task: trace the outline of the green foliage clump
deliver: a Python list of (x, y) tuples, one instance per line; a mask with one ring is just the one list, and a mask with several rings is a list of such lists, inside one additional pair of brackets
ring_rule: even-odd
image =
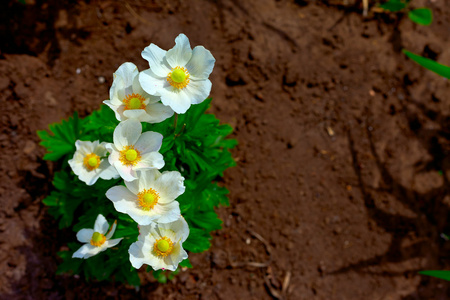
[[(410, 20), (420, 25), (427, 26), (431, 24), (433, 19), (433, 15), (431, 9), (424, 7), (420, 8), (408, 10), (408, 16)], [(389, 0), (379, 5), (383, 10), (390, 12), (398, 12), (408, 8), (410, 0)]]
[[(80, 247), (80, 243), (68, 243), (69, 250), (59, 252), (62, 262), (58, 269), (58, 273), (82, 274), (87, 279), (108, 280), (112, 279), (138, 286), (140, 282), (137, 272), (130, 264), (128, 250), (129, 246), (136, 241), (139, 233), (137, 223), (127, 215), (116, 211), (111, 201), (106, 198), (105, 194), (108, 189), (118, 184), (122, 179), (103, 180), (99, 179), (92, 187), (79, 180), (67, 163), (74, 155), (76, 140), (91, 141), (112, 142), (114, 130), (119, 123), (114, 114), (105, 104), (102, 108), (84, 119), (80, 119), (76, 113), (66, 121), (49, 126), (50, 131), (39, 131), (38, 135), (42, 140), (40, 144), (48, 150), (43, 159), (54, 161), (62, 159), (61, 171), (55, 173), (53, 184), (55, 188), (43, 201), (49, 208), (49, 213), (59, 221), (59, 228), (71, 228), (74, 232), (84, 228), (92, 228), (95, 219), (100, 214), (111, 220), (117, 220), (117, 228), (113, 238), (123, 238), (122, 243), (87, 260), (72, 258), (72, 254)], [(190, 108), (186, 114), (174, 116), (158, 124), (143, 123), (143, 131), (153, 131), (161, 133), (164, 137), (162, 146), (159, 152), (164, 156), (165, 166), (161, 171), (179, 171), (185, 179), (186, 192), (177, 198), (181, 212), (190, 227), (190, 234), (182, 247), (188, 251), (197, 253), (208, 250), (211, 245), (211, 232), (220, 229), (222, 222), (213, 209), (221, 205), (230, 205), (227, 196), (228, 190), (217, 183), (226, 169), (236, 165), (229, 150), (237, 145), (237, 140), (228, 138), (232, 131), (232, 127), (228, 125), (221, 125), (218, 119), (212, 114), (204, 114), (212, 99), (208, 99), (203, 102)], [(154, 270), (154, 277), (160, 282), (171, 279), (176, 272), (171, 273)], [(187, 258), (179, 265), (183, 267), (193, 267)]]
[(431, 71), (432, 71), (445, 78), (450, 79), (450, 67), (447, 66), (436, 62), (432, 60), (413, 53), (404, 49), (403, 48), (403, 53), (408, 57), (420, 65)]

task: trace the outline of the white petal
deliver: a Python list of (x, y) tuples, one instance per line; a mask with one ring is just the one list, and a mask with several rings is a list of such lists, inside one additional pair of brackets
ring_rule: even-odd
[(136, 174), (138, 180), (128, 181), (124, 181), (124, 182), (126, 186), (129, 191), (136, 195), (139, 193), (139, 187), (140, 171), (137, 171)]
[(161, 148), (163, 137), (160, 133), (150, 131), (142, 133), (139, 138), (135, 144), (135, 148), (140, 151), (142, 155), (149, 152), (156, 152)]
[(78, 178), (89, 186), (93, 185), (98, 179), (99, 177), (99, 172), (97, 172), (94, 170), (90, 171), (86, 170), (84, 166), (82, 166), (78, 169), (79, 171)]
[(95, 222), (94, 227), (94, 231), (105, 235), (109, 228), (109, 225), (106, 219), (103, 215), (99, 214)]
[(167, 51), (163, 50), (154, 44), (150, 44), (148, 47), (144, 48), (144, 49), (141, 54), (143, 58), (147, 60), (149, 63), (150, 67), (155, 74), (161, 77), (166, 77), (169, 72), (170, 72), (170, 68), (165, 58)]
[(127, 210), (127, 214), (138, 224), (144, 226), (149, 225), (154, 222), (156, 222), (159, 217), (159, 216), (154, 213), (145, 211), (141, 209), (137, 208), (130, 208)]
[(82, 163), (80, 163), (80, 158), (76, 157), (78, 158), (74, 157), (76, 156), (76, 152), (73, 158), (67, 162), (69, 163), (69, 164), (74, 173), (78, 176), (80, 173), (82, 167)]
[(122, 80), (125, 88), (130, 86), (133, 84), (133, 80), (135, 76), (137, 76), (139, 72), (138, 69), (135, 64), (134, 64), (130, 62), (125, 62), (127, 63), (124, 63), (118, 68), (114, 74), (114, 81), (118, 80)]
[(117, 238), (119, 239), (107, 240), (105, 243), (106, 248), (110, 248), (115, 246), (124, 238)]
[(185, 189), (184, 183), (184, 179), (179, 172), (175, 171), (164, 171), (154, 184), (155, 188), (161, 196), (161, 201), (171, 201), (175, 199), (180, 195), (184, 193)]
[(155, 188), (154, 182), (161, 176), (161, 174), (158, 170), (154, 169), (149, 169), (147, 170), (143, 170), (139, 172), (138, 187), (139, 191), (143, 191), (142, 190), (151, 188)]
[(147, 225), (146, 226), (140, 225), (138, 226), (139, 230), (139, 237), (144, 237), (150, 234), (152, 227), (156, 226), (155, 223), (151, 223), (153, 224)]
[(167, 75), (163, 77), (161, 77), (155, 74), (152, 70), (148, 69), (143, 71), (139, 74), (139, 81), (143, 90), (152, 95), (158, 95), (160, 90), (163, 88), (166, 82), (166, 77)]
[(179, 66), (184, 67), (191, 58), (192, 52), (190, 45), (189, 40), (184, 34), (179, 34), (175, 40), (175, 46), (171, 49), (167, 51), (166, 56), (167, 61), (172, 68)]
[(139, 74), (138, 74), (134, 77), (132, 87), (132, 93), (138, 94), (145, 98), (148, 98), (149, 96), (149, 94), (144, 91), (141, 86), (139, 80)]
[(142, 120), (142, 121), (150, 123), (159, 123), (171, 117), (174, 113), (174, 111), (168, 106), (166, 106), (160, 103), (155, 103), (147, 105), (146, 109), (145, 109), (147, 114)]
[(94, 230), (92, 229), (82, 229), (76, 233), (78, 234), (76, 235), (79, 242), (84, 243), (89, 243), (91, 239), (93, 234), (94, 234)]
[(136, 173), (131, 166), (127, 166), (122, 164), (123, 163), (119, 161), (115, 161), (114, 164), (114, 166), (116, 169), (121, 178), (122, 178), (126, 181), (132, 181), (136, 179), (137, 179), (136, 174)]
[(87, 253), (84, 254), (84, 258), (86, 259), (90, 257), (94, 256), (101, 252), (106, 250), (107, 249), (104, 245), (106, 244), (101, 245), (103, 246), (97, 247), (93, 246), (89, 244), (86, 244), (87, 247), (88, 245), (88, 249)]
[[(169, 87), (166, 87), (158, 91), (161, 97), (161, 100), (164, 105), (168, 106), (178, 114), (182, 114), (186, 112), (189, 108), (191, 104), (191, 100), (187, 94), (181, 90), (174, 93), (174, 89), (169, 85)], [(187, 87), (183, 89), (184, 91)], [(190, 82), (188, 86), (191, 84)]]
[(209, 96), (211, 89), (212, 85), (210, 80), (206, 80), (195, 81), (193, 79), (188, 85), (187, 87), (182, 90), (182, 92), (186, 94), (186, 95), (190, 100), (192, 104), (198, 104), (202, 102)]
[(158, 224), (161, 229), (161, 231), (170, 230), (171, 230), (176, 233), (175, 234), (175, 239), (176, 241), (180, 240), (182, 244), (188, 237), (189, 235), (189, 227), (187, 223), (184, 218), (181, 215), (180, 218), (177, 220), (173, 222), (165, 224)]
[(149, 95), (147, 93), (147, 98), (145, 99), (149, 102), (146, 104), (152, 104), (156, 103), (160, 101), (160, 97), (159, 96)]
[(113, 222), (113, 224), (110, 230), (106, 236), (107, 241), (108, 240), (113, 236), (117, 226), (117, 221)]
[(174, 268), (170, 266), (166, 264), (166, 263), (162, 257), (160, 258), (155, 255), (150, 255), (148, 258), (146, 263), (152, 267), (155, 271), (157, 270), (164, 269), (171, 270)]
[(89, 141), (83, 141), (77, 140), (75, 144), (77, 151), (78, 151), (84, 156), (88, 154), (93, 153), (94, 147), (93, 148), (93, 143)]
[(177, 268), (180, 262), (187, 258), (188, 256), (186, 252), (181, 246), (178, 242), (174, 247), (172, 252), (169, 256), (164, 259), (165, 264), (167, 265), (166, 269), (173, 271), (175, 271)]
[(100, 143), (97, 141), (96, 141), (97, 143), (94, 148), (94, 153), (99, 156), (102, 157), (106, 156), (107, 155), (107, 151), (105, 147), (105, 145), (108, 143), (104, 142)]
[(129, 249), (128, 252), (130, 256), (129, 258), (131, 263), (134, 268), (139, 269), (144, 263), (145, 257), (142, 251), (143, 244), (144, 242), (140, 240), (139, 240), (131, 244)]
[(199, 80), (200, 79), (207, 79), (211, 73), (214, 67), (215, 59), (212, 55), (210, 51), (206, 49), (202, 46), (198, 46), (194, 48), (192, 53), (192, 57), (188, 63), (187, 62), (186, 68), (193, 79)]
[(99, 167), (102, 171), (100, 173), (100, 178), (104, 179), (105, 180), (109, 180), (113, 178), (117, 178), (120, 176), (118, 172), (115, 167), (109, 164), (108, 160), (104, 159), (103, 159)]
[(142, 126), (140, 122), (135, 120), (130, 119), (119, 123), (114, 131), (113, 139), (115, 146), (121, 151), (125, 146), (134, 145), (138, 139), (141, 134), (142, 130)]
[(157, 204), (154, 209), (154, 214), (155, 212), (158, 217), (159, 218), (156, 218), (155, 222), (162, 223), (168, 223), (173, 222), (180, 218), (181, 214), (180, 212), (179, 203), (176, 201), (172, 201), (171, 203), (165, 204)]
[(86, 244), (81, 247), (73, 254), (72, 258), (87, 258), (85, 257), (88, 252), (91, 251), (94, 246), (93, 246), (89, 244)]
[(142, 169), (146, 169), (155, 168), (160, 169), (165, 166), (164, 165), (165, 163), (162, 155), (158, 152), (152, 152), (144, 154), (143, 153), (141, 160), (136, 166), (136, 170)]
[(123, 113), (126, 118), (130, 119), (134, 119), (139, 121), (142, 122), (142, 121), (146, 116), (147, 115), (146, 110), (142, 109), (128, 109), (130, 110), (125, 110)]
[[(126, 187), (122, 186), (115, 186), (111, 188), (106, 192), (106, 197), (113, 202), (115, 207), (116, 207), (116, 203), (122, 202), (126, 201), (135, 202), (138, 196), (129, 191)], [(125, 213), (126, 209), (122, 209), (120, 210), (116, 208), (116, 210)], [(122, 206), (119, 207), (122, 208)]]

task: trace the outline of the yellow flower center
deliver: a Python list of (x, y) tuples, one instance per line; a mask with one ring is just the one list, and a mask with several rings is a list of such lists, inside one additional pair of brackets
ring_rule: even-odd
[(101, 161), (99, 156), (93, 153), (92, 153), (85, 155), (83, 162), (84, 166), (90, 171), (91, 171), (99, 167)]
[(151, 189), (145, 189), (142, 191), (138, 193), (138, 201), (140, 206), (143, 210), (148, 211), (150, 210), (157, 204), (160, 197), (159, 195), (154, 189), (150, 188)]
[(96, 247), (98, 247), (104, 244), (106, 240), (106, 236), (98, 232), (94, 232), (91, 238), (90, 243), (92, 245)]
[(135, 149), (133, 145), (129, 145), (131, 146), (126, 146), (124, 150), (120, 151), (120, 155), (119, 159), (122, 163), (123, 164), (129, 166), (134, 166), (141, 160), (141, 156), (139, 151)]
[(190, 75), (188, 71), (183, 67), (182, 67), (176, 66), (178, 67), (173, 68), (171, 72), (167, 75), (167, 80), (171, 86), (176, 88), (178, 89), (182, 89), (184, 88), (189, 84), (190, 80)]
[(153, 249), (157, 256), (160, 256), (165, 257), (169, 255), (173, 251), (173, 247), (174, 243), (167, 237), (165, 236), (155, 241)]
[(127, 95), (127, 96), (123, 101), (123, 102), (125, 105), (125, 110), (136, 109), (145, 109), (146, 107), (145, 103), (144, 105), (145, 99), (142, 95), (133, 93), (134, 94)]

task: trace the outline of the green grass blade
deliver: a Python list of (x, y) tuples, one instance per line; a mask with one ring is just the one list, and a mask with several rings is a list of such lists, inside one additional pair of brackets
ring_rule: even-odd
[(445, 280), (450, 281), (450, 271), (436, 270), (429, 270), (425, 271), (420, 271), (419, 274), (430, 276)]
[(432, 60), (413, 53), (404, 49), (403, 48), (402, 52), (415, 62), (429, 70), (434, 72), (441, 76), (446, 77), (444, 78), (450, 79), (450, 67), (447, 66), (436, 62)]
[(415, 9), (408, 12), (408, 16), (410, 20), (420, 25), (429, 26), (432, 22), (433, 18), (432, 11), (428, 8), (417, 8), (419, 9)]

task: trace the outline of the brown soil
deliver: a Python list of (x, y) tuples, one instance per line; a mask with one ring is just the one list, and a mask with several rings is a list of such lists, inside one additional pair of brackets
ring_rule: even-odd
[[(76, 1), (36, 0), (26, 6), (12, 0), (0, 3), (0, 104), (0, 161), (0, 299), (144, 298), (187, 299), (445, 299), (450, 296), (450, 286), (444, 281), (418, 275), (418, 270), (450, 268), (450, 244), (439, 235), (450, 232), (449, 212), (450, 204), (450, 82), (407, 60), (400, 50), (406, 49), (450, 64), (450, 11), (447, 1), (412, 1), (413, 7), (428, 6), (434, 11), (434, 23), (429, 27), (416, 26), (403, 14), (361, 16), (360, 1), (344, 6), (342, 2), (250, 0), (184, 1)], [(41, 201), (50, 191), (53, 171), (57, 166), (42, 160), (43, 152), (35, 132), (78, 111), (83, 117), (98, 107), (108, 94), (113, 72), (125, 61), (135, 62), (141, 71), (149, 66), (139, 53), (151, 42), (169, 50), (180, 31), (188, 36), (193, 46), (200, 44), (211, 50), (217, 61), (212, 77), (212, 112), (235, 127), (234, 136), (240, 143), (233, 153), (239, 165), (226, 172), (224, 182), (230, 190), (231, 207), (218, 209), (225, 227), (216, 233), (210, 251), (190, 256), (195, 269), (184, 271), (170, 283), (162, 286), (142, 272), (146, 283), (138, 291), (118, 283), (85, 283), (84, 278), (54, 275), (59, 260), (56, 254), (67, 242), (75, 240), (75, 232), (57, 230), (57, 223), (47, 213)]]

